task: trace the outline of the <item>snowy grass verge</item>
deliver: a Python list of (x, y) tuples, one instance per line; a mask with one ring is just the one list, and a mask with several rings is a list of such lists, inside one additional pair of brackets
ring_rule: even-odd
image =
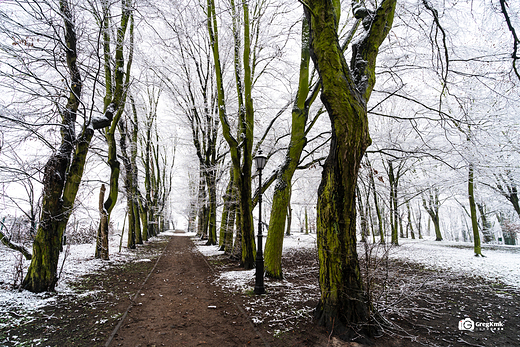
[[(37, 294), (13, 288), (14, 283), (18, 287), (30, 264), (20, 253), (0, 245), (0, 330), (12, 326), (31, 323), (34, 313), (46, 306), (51, 305), (58, 300), (60, 295), (77, 295), (70, 285), (81, 277), (110, 266), (135, 261), (152, 261), (148, 259), (156, 254), (132, 251), (123, 246), (121, 252), (119, 252), (120, 235), (111, 235), (109, 243), (110, 249), (110, 261), (105, 261), (94, 258), (95, 244), (67, 245), (60, 255), (58, 270), (60, 278), (56, 287), (56, 293), (43, 293)], [(161, 233), (158, 237), (152, 238), (147, 242), (153, 242), (174, 234), (169, 231)], [(80, 295), (88, 295), (92, 294), (87, 292)]]
[(429, 269), (447, 271), (464, 275), (481, 277), (493, 282), (502, 282), (520, 289), (520, 247), (516, 246), (494, 245), (483, 245), (482, 252), (485, 257), (475, 257), (473, 251), (473, 245), (468, 243), (426, 240), (405, 240), (401, 239), (401, 246), (392, 248), (390, 252), (390, 258), (408, 261), (422, 265)]

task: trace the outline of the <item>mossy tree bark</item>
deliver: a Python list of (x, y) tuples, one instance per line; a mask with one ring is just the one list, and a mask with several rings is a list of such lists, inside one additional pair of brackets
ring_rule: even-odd
[(233, 167), (230, 170), (230, 178), (226, 190), (226, 192), (223, 198), (224, 202), (224, 208), (222, 213), (220, 230), (219, 235), (219, 240), (220, 250), (225, 252), (225, 254), (229, 254), (232, 252), (233, 244), (233, 236), (235, 219), (236, 207), (236, 196), (234, 186), (234, 182)]
[(278, 172), (274, 193), (265, 248), (264, 258), (265, 270), (266, 275), (273, 278), (282, 278), (282, 271), (281, 262), (284, 232), (288, 209), (290, 202), (292, 183), (292, 178), (297, 167), (300, 162), (301, 154), (307, 142), (305, 128), (307, 123), (309, 107), (314, 99), (307, 101), (309, 90), (309, 65), (310, 61), (309, 38), (309, 23), (306, 17), (302, 22), (302, 43), (300, 65), (299, 82), (297, 96), (293, 106), (292, 114), (291, 137), (289, 147), (286, 156), (285, 162)]
[[(236, 217), (240, 227), (237, 231), (237, 237), (241, 237), (240, 241), (235, 242), (234, 250), (241, 249), (241, 263), (244, 268), (249, 269), (254, 268), (256, 252), (255, 248), (252, 209), (252, 189), (251, 185), (254, 113), (251, 91), (253, 82), (250, 57), (251, 52), (249, 11), (248, 2), (242, 3), (244, 34), (244, 41), (241, 46), (237, 38), (238, 26), (235, 20), (239, 16), (233, 15), (233, 29), (235, 36), (235, 73), (239, 104), (238, 111), (238, 135), (241, 143), (233, 136), (226, 112), (223, 75), (220, 60), (218, 41), (218, 29), (216, 12), (214, 0), (207, 0), (207, 23), (214, 63), (217, 88), (217, 100), (219, 117), (224, 137), (229, 146), (231, 158), (234, 170), (233, 174), (236, 186), (239, 206), (239, 213)], [(243, 47), (243, 66), (240, 62), (238, 54), (239, 47)], [(236, 14), (234, 1), (231, 5), (232, 11)], [(242, 86), (241, 73), (242, 65), (244, 82)]]
[(390, 159), (388, 162), (387, 171), (389, 180), (390, 188), (390, 213), (391, 235), (391, 242), (394, 246), (399, 244), (398, 224), (399, 220), (398, 201), (397, 193), (398, 187), (399, 178), (394, 171), (393, 163)]
[(82, 88), (81, 74), (77, 62), (77, 38), (72, 11), (67, 1), (63, 0), (59, 2), (60, 12), (64, 21), (64, 37), (66, 60), (70, 79), (69, 84), (70, 92), (66, 106), (61, 112), (62, 121), (61, 136), (61, 143), (56, 153), (51, 156), (44, 168), (43, 194), (40, 221), (33, 246), (32, 260), (22, 285), (24, 289), (34, 292), (53, 291), (58, 280), (57, 271), (59, 255), (63, 234), (72, 211), (82, 177), (90, 144), (94, 131), (88, 121), (84, 122), (83, 130), (77, 139), (75, 133), (75, 125), (78, 108), (80, 104)]
[[(274, 278), (283, 278), (281, 262), (283, 246), (283, 233), (284, 227), (288, 236), (290, 232), (289, 220), (292, 179), (296, 170), (300, 164), (302, 152), (307, 143), (306, 135), (311, 129), (321, 113), (321, 108), (310, 124), (308, 124), (309, 110), (319, 94), (321, 83), (321, 79), (311, 88), (309, 82), (312, 78), (309, 73), (310, 60), (309, 21), (305, 15), (302, 21), (301, 52), (298, 90), (293, 104), (290, 141), (284, 164), (277, 170), (270, 218), (265, 250), (265, 271), (267, 276)], [(342, 45), (342, 52), (346, 49), (358, 27), (359, 21), (355, 23)], [(271, 184), (271, 178), (263, 184), (264, 188)]]
[(371, 142), (368, 129), (367, 104), (375, 83), (375, 64), (379, 48), (386, 37), (392, 25), (395, 9), (396, 0), (383, 0), (373, 13), (354, 1), (355, 16), (363, 19), (366, 32), (362, 39), (353, 45), (350, 68), (345, 59), (338, 42), (337, 29), (340, 12), (339, 1), (321, 0), (310, 0), (306, 8), (310, 21), (311, 56), (322, 80), (322, 89), (321, 98), (328, 112), (332, 128), (332, 135), (330, 151), (324, 166), (321, 183), (318, 191), (317, 218), (317, 238), (320, 269), (319, 279), (321, 295), (315, 315), (319, 323), (343, 337), (348, 337), (352, 326), (363, 325), (362, 333), (371, 335), (374, 331), (366, 323), (370, 321), (372, 308), (363, 288), (356, 246), (356, 207), (355, 200), (358, 171), (365, 151)]
[[(252, 95), (253, 81), (251, 55), (251, 36), (250, 29), (251, 25), (249, 15), (250, 15), (249, 2), (245, 0), (242, 4), (243, 18), (243, 62), (244, 84), (243, 94), (244, 102), (244, 108), (243, 117), (240, 117), (240, 136), (242, 139), (242, 161), (239, 172), (240, 176), (238, 189), (240, 196), (240, 203), (242, 242), (242, 264), (245, 269), (250, 269), (255, 267), (256, 250), (255, 245), (254, 232), (252, 194), (252, 170), (254, 130), (254, 111)], [(235, 42), (235, 46), (239, 43)], [(242, 114), (242, 110), (238, 113)]]
[[(111, 172), (109, 182), (108, 196), (104, 203), (104, 211), (100, 220), (100, 224), (98, 230), (99, 235), (96, 247), (96, 258), (100, 258), (105, 260), (109, 259), (108, 240), (108, 229), (110, 221), (110, 215), (117, 201), (119, 189), (120, 162), (118, 160), (115, 134), (118, 124), (123, 112), (130, 80), (130, 73), (133, 55), (133, 25), (132, 4), (132, 0), (122, 0), (121, 5), (122, 11), (119, 25), (116, 32), (115, 55), (114, 63), (112, 66), (110, 44), (111, 40), (109, 26), (111, 20), (109, 4), (106, 2), (102, 2), (103, 17), (103, 38), (104, 40), (103, 51), (105, 59), (105, 87), (106, 89), (104, 110), (105, 114), (109, 111), (112, 115), (108, 117), (111, 121), (110, 125), (105, 128), (105, 137), (108, 147), (108, 155), (107, 162)], [(126, 30), (130, 25), (130, 42), (128, 60), (125, 68), (124, 50)]]
[(471, 221), (474, 241), (474, 250), (475, 256), (482, 256), (481, 249), (481, 243), (479, 231), (478, 220), (475, 200), (474, 189), (474, 166), (470, 162), (468, 170), (468, 194), (470, 210)]

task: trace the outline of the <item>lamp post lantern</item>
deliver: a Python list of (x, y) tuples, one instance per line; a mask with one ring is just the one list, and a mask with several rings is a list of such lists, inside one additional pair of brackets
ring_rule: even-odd
[(259, 175), (259, 198), (258, 202), (259, 210), (259, 217), (257, 237), (258, 237), (258, 249), (256, 255), (256, 273), (254, 293), (257, 294), (265, 294), (264, 279), (264, 263), (262, 247), (262, 171), (266, 165), (267, 157), (263, 155), (260, 149), (258, 153), (254, 158), (255, 162)]

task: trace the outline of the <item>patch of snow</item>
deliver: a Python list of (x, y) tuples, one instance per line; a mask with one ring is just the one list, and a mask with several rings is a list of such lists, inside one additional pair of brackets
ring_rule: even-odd
[(520, 288), (520, 248), (516, 246), (492, 245), (483, 245), (482, 250), (482, 254), (486, 257), (474, 257), (473, 245), (470, 243), (424, 240), (412, 240), (400, 239), (401, 245), (392, 249), (390, 253), (390, 258), (405, 260), (420, 264), (432, 269), (447, 271), (481, 277), (490, 281), (500, 281), (506, 284)]
[[(109, 240), (110, 260), (106, 261), (95, 259), (95, 244), (67, 245), (60, 255), (58, 266), (60, 277), (56, 287), (57, 293), (46, 293), (36, 294), (26, 291), (13, 290), (12, 286), (16, 277), (20, 277), (15, 268), (21, 262), (24, 277), (31, 262), (22, 257), (20, 253), (0, 245), (0, 317), (14, 317), (6, 322), (0, 321), (0, 330), (7, 325), (18, 325), (31, 320), (33, 313), (48, 305), (52, 305), (57, 299), (59, 295), (67, 294), (79, 295), (71, 289), (70, 284), (83, 276), (114, 264), (132, 261), (152, 261), (148, 258), (140, 259), (142, 256), (124, 247), (118, 253), (120, 240), (119, 235), (111, 235)], [(151, 238), (149, 242), (153, 242), (169, 235), (161, 232), (158, 237)], [(95, 295), (97, 291), (89, 291), (83, 295)], [(19, 285), (20, 278), (16, 281)]]
[(219, 246), (217, 245), (206, 246), (206, 240), (201, 240), (195, 239), (193, 241), (199, 251), (205, 256), (209, 256), (220, 255), (224, 254), (224, 251), (219, 251)]
[(251, 286), (247, 283), (254, 278), (255, 274), (255, 269), (250, 270), (243, 270), (222, 272), (219, 277), (215, 282), (219, 284), (224, 288), (234, 291), (246, 291)]
[(152, 262), (152, 260), (147, 258), (142, 258), (144, 259), (139, 259), (135, 261), (137, 262)]
[(315, 234), (294, 233), (284, 237), (283, 250), (296, 249), (305, 248), (308, 249), (312, 249), (316, 247), (316, 239), (317, 235)]

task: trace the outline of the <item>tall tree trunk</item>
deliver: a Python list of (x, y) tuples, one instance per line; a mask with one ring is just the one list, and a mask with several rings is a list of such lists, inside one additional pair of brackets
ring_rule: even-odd
[(433, 222), (435, 231), (436, 239), (435, 241), (442, 241), (442, 236), (440, 228), (439, 207), (440, 209), (439, 194), (436, 188), (430, 190), (428, 202), (423, 196), (423, 205), (426, 211), (427, 211), (431, 218), (428, 223), (428, 229), (430, 233), (430, 221)]
[(417, 216), (416, 221), (416, 227), (418, 234), (419, 239), (423, 239), (422, 232), (422, 215), (421, 210), (419, 205), (416, 216)]
[(398, 225), (399, 217), (397, 197), (397, 192), (398, 180), (395, 176), (393, 165), (392, 161), (388, 161), (388, 172), (390, 188), (390, 210), (391, 238), (391, 242), (394, 246), (399, 244), (398, 237)]
[(222, 198), (223, 200), (223, 210), (221, 216), (221, 222), (219, 230), (219, 239), (218, 243), (220, 252), (225, 250), (224, 242), (226, 235), (226, 230), (230, 208), (231, 197), (232, 185), (232, 180), (230, 179), (226, 187), (226, 191)]
[(134, 212), (135, 212), (133, 203), (131, 201), (131, 197), (127, 197), (127, 209), (128, 221), (127, 242), (127, 248), (131, 249), (135, 249), (136, 247), (136, 242), (135, 221)]
[[(115, 135), (118, 124), (123, 112), (130, 80), (130, 72), (133, 55), (133, 24), (132, 5), (131, 0), (122, 0), (122, 10), (121, 21), (116, 33), (114, 76), (114, 80), (112, 81), (110, 49), (110, 32), (108, 29), (108, 25), (110, 18), (109, 4), (103, 3), (104, 45), (105, 67), (105, 84), (106, 90), (104, 111), (111, 113), (109, 126), (105, 129), (105, 137), (108, 147), (108, 158), (107, 162), (110, 168), (110, 174), (108, 196), (104, 203), (104, 212), (107, 215), (102, 214), (100, 221), (99, 229), (103, 238), (97, 241), (102, 243), (96, 245), (96, 257), (108, 260), (108, 226), (110, 222), (111, 213), (117, 201), (119, 190), (119, 185), (120, 163), (117, 156), (117, 146)], [(125, 35), (130, 23), (130, 46), (127, 65), (125, 70), (124, 50)], [(97, 252), (98, 249), (103, 249), (101, 253)]]
[(254, 236), (254, 232), (252, 196), (252, 172), (254, 129), (254, 112), (252, 94), (253, 81), (251, 55), (251, 35), (250, 33), (249, 2), (245, 0), (242, 4), (243, 13), (244, 39), (243, 45), (244, 81), (244, 99), (245, 113), (244, 115), (241, 134), (245, 135), (242, 139), (243, 143), (240, 188), (242, 239), (242, 264), (245, 269), (249, 269), (254, 268), (255, 264), (256, 252)]
[(126, 121), (119, 122), (121, 155), (125, 171), (125, 175), (124, 186), (126, 194), (127, 204), (128, 225), (127, 236), (127, 247), (130, 249), (135, 249), (136, 245), (136, 236), (134, 206), (134, 175), (131, 160), (127, 150), (127, 128)]
[(100, 190), (99, 201), (99, 205), (100, 221), (96, 241), (95, 258), (100, 259), (107, 260), (109, 259), (108, 238), (109, 215), (105, 208), (104, 203), (103, 204), (106, 188), (103, 183)]
[(412, 213), (411, 212), (410, 203), (408, 202), (406, 203), (407, 209), (407, 214), (408, 212), (407, 218), (408, 216), (407, 228), (410, 232), (412, 240), (413, 239), (415, 239), (415, 235), (413, 227)]
[(149, 237), (152, 237), (148, 234), (149, 228), (149, 218), (148, 213), (149, 215), (147, 204), (145, 200), (142, 196), (139, 196), (139, 212), (141, 217), (142, 223), (142, 234), (143, 240), (148, 240)]
[(361, 242), (367, 242), (366, 238), (368, 235), (368, 230), (367, 216), (365, 212), (363, 203), (360, 190), (357, 187), (356, 192), (357, 190), (358, 209), (360, 216), (361, 237)]
[(235, 231), (236, 229), (235, 238), (235, 243), (234, 241), (231, 257), (233, 259), (241, 260), (242, 252), (242, 240), (241, 223), (240, 218), (241, 220), (240, 207), (237, 200), (236, 212), (235, 217)]
[(370, 172), (369, 176), (371, 189), (373, 193), (374, 203), (376, 213), (378, 221), (378, 228), (380, 239), (380, 243), (385, 243), (385, 239), (383, 223), (381, 210), (379, 206), (379, 204), (376, 187), (375, 185), (374, 172), (375, 171), (370, 164), (369, 160), (367, 158), (366, 162), (368, 165)]
[(132, 206), (134, 211), (133, 212), (134, 223), (135, 239), (136, 244), (143, 244), (143, 241), (147, 241), (147, 239), (144, 239), (144, 236), (141, 231), (141, 220), (140, 215), (139, 202), (135, 194), (133, 198), (133, 202)]
[(298, 89), (292, 112), (292, 119), (291, 138), (284, 165), (279, 170), (274, 193), (265, 248), (265, 272), (267, 276), (274, 278), (282, 278), (281, 260), (283, 245), (283, 236), (287, 214), (287, 207), (290, 203), (290, 199), (293, 175), (300, 161), (302, 151), (307, 141), (305, 134), (305, 127), (307, 122), (309, 106), (314, 99), (307, 101), (307, 97), (309, 93), (309, 65), (310, 61), (309, 32), (309, 23), (307, 18), (304, 18), (302, 25), (302, 43), (300, 64), (299, 81)]
[[(253, 268), (255, 264), (255, 249), (251, 194), (252, 152), (254, 121), (252, 95), (251, 97), (252, 80), (250, 60), (250, 54), (249, 11), (248, 2), (243, 2), (244, 22), (244, 40), (243, 44), (244, 50), (243, 54), (244, 62), (244, 89), (242, 93), (242, 87), (237, 77), (238, 100), (244, 100), (243, 107), (239, 106), (239, 135), (241, 139), (241, 144), (239, 148), (239, 142), (231, 133), (231, 127), (227, 117), (225, 104), (223, 75), (221, 67), (218, 43), (218, 31), (215, 5), (214, 0), (207, 0), (207, 25), (214, 62), (217, 87), (218, 111), (224, 137), (230, 148), (230, 153), (234, 169), (235, 181), (239, 198), (240, 213), (237, 219), (241, 224), (238, 232), (241, 236), (240, 242), (235, 242), (234, 250), (240, 249), (242, 266), (247, 269)], [(238, 70), (242, 65), (235, 63), (235, 76), (241, 75)], [(234, 2), (231, 6), (234, 12)], [(240, 43), (235, 42), (235, 46)]]
[(292, 219), (292, 209), (291, 204), (289, 199), (289, 202), (287, 206), (287, 218), (286, 235), (289, 236), (291, 235)]
[(371, 143), (368, 127), (367, 104), (375, 83), (375, 65), (379, 47), (387, 35), (391, 27), (395, 10), (396, 0), (383, 0), (373, 15), (367, 17), (367, 12), (359, 11), (360, 4), (354, 12), (356, 17), (365, 17), (367, 33), (354, 45), (350, 68), (346, 62), (338, 42), (337, 29), (340, 12), (340, 2), (327, 0), (309, 0), (306, 10), (310, 23), (311, 56), (322, 80), (322, 89), (321, 98), (328, 112), (332, 128), (330, 152), (324, 165), (321, 183), (318, 192), (317, 214), (318, 212), (317, 238), (320, 269), (320, 287), (321, 295), (315, 315), (319, 323), (343, 337), (347, 338), (359, 332), (352, 326), (361, 324), (363, 333), (370, 335), (375, 332), (370, 325), (362, 325), (370, 322), (372, 307), (363, 289), (356, 246), (356, 207), (355, 200), (357, 180), (360, 164), (366, 149)]
[(477, 207), (481, 217), (482, 225), (482, 231), (483, 239), (484, 243), (489, 243), (495, 240), (494, 233), (493, 235), (492, 229), (491, 231), (492, 226), (491, 222), (488, 220), (485, 205), (481, 203), (476, 203)]
[(305, 234), (309, 234), (309, 230), (308, 215), (307, 207), (305, 207)]
[(32, 292), (53, 291), (58, 280), (57, 273), (59, 254), (63, 234), (72, 211), (83, 173), (89, 147), (94, 131), (86, 121), (80, 137), (76, 139), (74, 130), (78, 108), (80, 104), (82, 85), (80, 71), (77, 65), (77, 39), (72, 12), (67, 1), (60, 0), (60, 10), (64, 23), (64, 41), (66, 48), (66, 60), (70, 78), (70, 92), (66, 106), (62, 112), (61, 144), (56, 153), (51, 156), (44, 168), (44, 175), (41, 214), (40, 221), (34, 241), (31, 263), (22, 284), (23, 288)]
[(234, 180), (233, 167), (230, 170), (230, 178), (227, 186), (226, 193), (224, 197), (224, 208), (221, 219), (220, 236), (219, 242), (220, 246), (220, 250), (225, 252), (225, 254), (230, 254), (232, 250), (233, 244), (233, 235), (235, 219), (236, 203), (236, 197), (234, 193)]
[(148, 239), (144, 237), (141, 228), (141, 219), (139, 205), (139, 185), (137, 161), (138, 151), (138, 140), (139, 126), (137, 110), (135, 105), (135, 101), (130, 93), (131, 106), (133, 117), (131, 134), (130, 159), (130, 163), (132, 178), (132, 191), (130, 192), (132, 199), (132, 204), (134, 220), (134, 228), (137, 244), (141, 244)]
[(478, 225), (478, 221), (474, 193), (474, 168), (472, 163), (470, 163), (468, 171), (468, 193), (470, 209), (470, 213), (472, 225), (473, 234), (474, 242), (474, 250), (475, 256), (482, 256), (481, 249), (481, 244)]
[(214, 168), (208, 174), (207, 180), (208, 184), (208, 195), (209, 199), (208, 214), (208, 240), (206, 245), (217, 245), (217, 210), (216, 173)]

